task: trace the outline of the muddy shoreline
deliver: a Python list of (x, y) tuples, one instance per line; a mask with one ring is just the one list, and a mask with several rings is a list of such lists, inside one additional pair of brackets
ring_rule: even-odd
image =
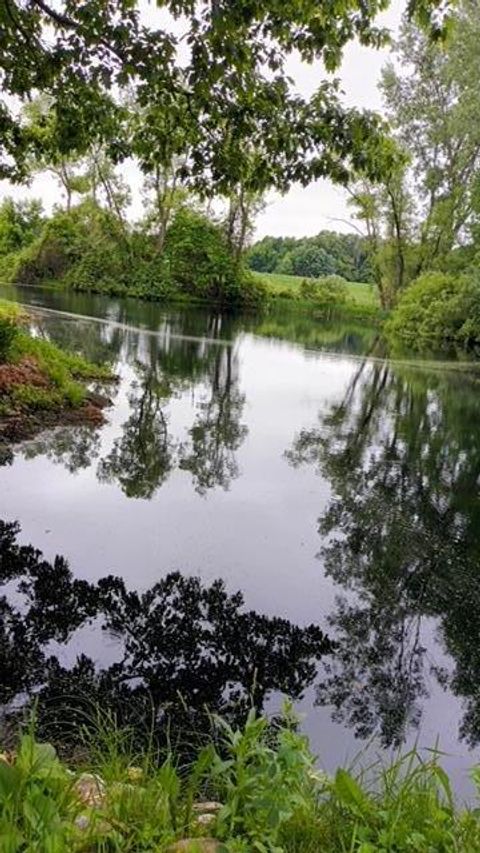
[(59, 427), (72, 426), (86, 426), (94, 429), (103, 425), (106, 421), (105, 410), (112, 406), (112, 399), (105, 394), (94, 392), (89, 392), (85, 400), (80, 406), (76, 407), (65, 405), (57, 408), (44, 410), (31, 410), (23, 409), (8, 414), (0, 415), (0, 465), (7, 464), (12, 458), (16, 445), (35, 438), (43, 432)]

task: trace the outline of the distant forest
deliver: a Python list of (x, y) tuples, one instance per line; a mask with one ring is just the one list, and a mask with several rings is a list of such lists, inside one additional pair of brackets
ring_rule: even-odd
[(350, 281), (369, 282), (375, 280), (369, 258), (369, 248), (367, 239), (355, 234), (343, 234), (330, 231), (321, 231), (317, 236), (301, 238), (267, 236), (252, 245), (248, 252), (248, 265), (255, 271), (316, 278), (332, 274), (339, 275)]

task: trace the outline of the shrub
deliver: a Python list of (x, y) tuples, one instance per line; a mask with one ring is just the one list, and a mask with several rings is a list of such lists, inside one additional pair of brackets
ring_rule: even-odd
[(348, 300), (348, 293), (346, 281), (340, 276), (333, 275), (318, 279), (304, 279), (301, 284), (300, 289), (301, 296), (305, 299), (316, 303), (326, 308), (332, 308), (344, 306)]
[(419, 349), (428, 345), (440, 346), (447, 343), (458, 343), (467, 346), (480, 342), (480, 280), (474, 274), (458, 276), (437, 272), (430, 272), (420, 277), (406, 290), (385, 327), (388, 337), (402, 340), (414, 348)]
[(236, 267), (230, 255), (224, 235), (221, 228), (201, 214), (183, 209), (178, 212), (166, 235), (164, 254), (167, 262), (169, 275), (180, 291), (202, 299), (210, 299), (216, 301), (235, 302), (240, 297), (241, 285)]
[(273, 295), (279, 299), (296, 300), (298, 297), (296, 292), (291, 288), (284, 288), (279, 290)]
[(14, 321), (9, 318), (2, 318), (0, 315), (0, 362), (6, 361), (11, 351), (12, 345), (17, 333), (17, 327)]
[(237, 301), (242, 305), (246, 307), (260, 307), (265, 304), (268, 299), (268, 289), (266, 285), (247, 270), (241, 269), (239, 273), (239, 277), (241, 288)]
[(125, 248), (125, 237), (121, 225), (113, 215), (90, 201), (86, 201), (69, 212), (59, 211), (46, 223), (40, 236), (35, 241), (18, 253), (14, 260), (10, 262), (10, 280), (22, 283), (35, 284), (50, 280), (65, 280), (68, 285), (85, 290), (98, 288), (99, 282), (103, 282), (106, 290), (113, 285), (124, 268)]

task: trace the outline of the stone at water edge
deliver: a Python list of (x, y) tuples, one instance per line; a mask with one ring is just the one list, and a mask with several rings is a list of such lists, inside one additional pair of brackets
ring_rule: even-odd
[(200, 801), (194, 803), (192, 807), (193, 811), (199, 814), (211, 814), (218, 813), (223, 807), (222, 803), (214, 801)]
[(102, 779), (97, 775), (89, 773), (83, 773), (76, 781), (73, 787), (78, 799), (85, 805), (96, 808), (101, 807), (105, 801), (105, 785)]
[(216, 820), (218, 814), (223, 807), (221, 803), (213, 801), (207, 801), (203, 802), (198, 802), (194, 803), (192, 809), (195, 816), (195, 823), (200, 826), (205, 827), (213, 824)]
[(213, 813), (203, 813), (196, 816), (195, 823), (199, 826), (204, 826), (202, 827), (208, 826), (216, 822), (216, 815)]

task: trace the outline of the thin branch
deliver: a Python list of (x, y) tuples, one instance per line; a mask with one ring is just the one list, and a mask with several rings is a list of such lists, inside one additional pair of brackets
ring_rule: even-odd
[(53, 9), (43, 0), (29, 0), (35, 6), (36, 6), (60, 26), (77, 29), (79, 25), (75, 20)]
[[(30, 0), (30, 2), (55, 22), (58, 26), (71, 29), (78, 30), (80, 25), (78, 21), (53, 9), (43, 0)], [(125, 54), (113, 45), (111, 45), (109, 41), (103, 37), (99, 38), (99, 43), (116, 56), (120, 61), (124, 62), (127, 58)]]
[(350, 220), (348, 220), (336, 217), (327, 217), (328, 221), (337, 222), (341, 222), (348, 225), (356, 230), (360, 235), (360, 236), (365, 237), (364, 233), (359, 226), (355, 225), (355, 223)]

